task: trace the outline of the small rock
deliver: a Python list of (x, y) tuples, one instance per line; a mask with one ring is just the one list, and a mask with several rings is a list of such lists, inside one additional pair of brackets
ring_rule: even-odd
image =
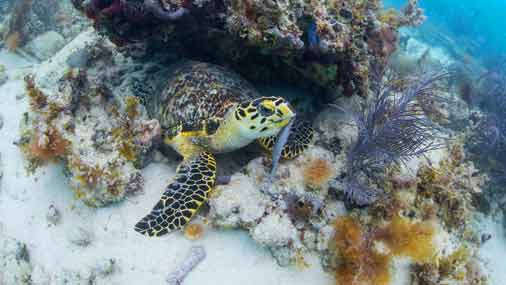
[[(335, 153), (341, 153), (344, 149), (345, 153), (353, 144), (356, 139), (358, 132), (358, 130), (351, 116), (335, 107), (330, 107), (323, 110), (315, 119), (313, 125), (319, 135), (318, 142)], [(346, 102), (345, 106), (342, 106), (343, 110), (349, 108), (350, 103)]]
[(24, 99), (25, 95), (25, 93), (23, 92), (15, 95), (16, 100), (19, 100), (17, 101)]
[(108, 259), (103, 259), (98, 261), (95, 267), (94, 271), (97, 276), (105, 277), (111, 275), (115, 270), (115, 266), (116, 262), (114, 259), (110, 258)]
[(67, 58), (66, 62), (70, 67), (75, 68), (82, 68), (86, 67), (90, 57), (90, 52), (87, 48), (83, 48), (78, 50), (73, 53)]
[(37, 285), (51, 285), (51, 278), (49, 274), (41, 266), (37, 265), (35, 265), (35, 266), (30, 277), (31, 279), (32, 284)]
[(38, 36), (29, 42), (26, 46), (27, 51), (32, 54), (36, 57), (41, 60), (45, 60), (49, 58), (55, 54), (65, 45), (65, 41), (62, 35), (54, 31), (50, 31), (45, 33)]
[(68, 238), (70, 242), (78, 246), (85, 247), (92, 243), (93, 237), (93, 233), (88, 230), (81, 227), (77, 227), (70, 231)]
[(270, 248), (271, 255), (275, 258), (279, 266), (284, 267), (294, 264), (296, 258), (295, 256), (295, 252), (289, 248), (287, 247), (277, 247), (273, 248)]
[[(247, 176), (240, 174), (235, 174), (228, 185), (219, 185), (217, 188), (217, 195), (213, 196), (209, 201), (210, 209), (210, 215), (215, 226), (228, 227), (233, 227), (250, 226), (256, 224), (256, 221), (264, 215), (267, 206), (269, 202), (267, 198), (259, 192)], [(241, 192), (236, 190), (241, 188)]]
[(263, 218), (259, 224), (254, 228), (250, 232), (253, 239), (263, 245), (271, 247), (283, 247), (287, 246), (291, 242), (297, 240), (297, 236), (298, 232), (288, 217), (284, 215), (273, 213)]
[(324, 251), (328, 249), (328, 245), (330, 241), (333, 237), (335, 233), (334, 229), (330, 224), (326, 226), (321, 228), (318, 233), (317, 237), (317, 241), (316, 248), (319, 251)]
[(8, 75), (7, 75), (5, 66), (0, 64), (0, 86), (4, 84), (8, 81)]
[(31, 284), (30, 277), (32, 271), (32, 267), (30, 263), (30, 260), (26, 245), (14, 239), (0, 235), (0, 284)]
[(93, 276), (92, 272), (86, 269), (79, 271), (72, 271), (64, 269), (60, 271), (53, 275), (51, 284), (73, 284), (82, 285), (95, 284), (93, 281), (95, 277)]
[(59, 223), (61, 218), (61, 216), (59, 212), (54, 205), (50, 205), (48, 212), (46, 215), (46, 220), (47, 218), (48, 225), (55, 225)]
[(3, 116), (0, 114), (0, 130), (3, 128), (4, 122)]

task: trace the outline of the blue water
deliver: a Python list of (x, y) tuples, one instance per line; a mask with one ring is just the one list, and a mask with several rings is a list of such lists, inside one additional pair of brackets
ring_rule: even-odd
[[(422, 0), (419, 5), (425, 9), (425, 13), (428, 18), (419, 30), (429, 38), (433, 38), (434, 44), (441, 43), (439, 33), (443, 34), (453, 40), (462, 48), (462, 52), (479, 59), (485, 62), (506, 54), (506, 31), (505, 27), (506, 13), (506, 0), (437, 0)], [(385, 0), (385, 6), (400, 8), (405, 4), (406, 0)]]

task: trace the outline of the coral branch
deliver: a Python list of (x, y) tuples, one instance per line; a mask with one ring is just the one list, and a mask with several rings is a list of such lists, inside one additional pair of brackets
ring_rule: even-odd
[(168, 285), (180, 285), (186, 276), (206, 257), (205, 249), (201, 246), (195, 246), (191, 248), (190, 247), (190, 251), (187, 256), (183, 262), (176, 270), (171, 273), (167, 279)]

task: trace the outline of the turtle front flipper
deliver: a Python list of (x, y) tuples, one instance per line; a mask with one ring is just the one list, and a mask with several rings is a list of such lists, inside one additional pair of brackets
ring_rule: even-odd
[(204, 151), (199, 154), (184, 160), (177, 170), (175, 180), (168, 185), (160, 200), (154, 207), (151, 212), (135, 225), (135, 230), (140, 233), (149, 236), (160, 236), (181, 228), (185, 226), (194, 215), (199, 208), (207, 199), (216, 182), (216, 162), (214, 156), (210, 153)]
[[(283, 147), (281, 153), (281, 157), (285, 159), (291, 159), (301, 154), (304, 150), (308, 148), (313, 139), (314, 135), (314, 131), (308, 122), (299, 120), (296, 120), (292, 126), (290, 130), (290, 134), (286, 143)], [(272, 136), (268, 137), (264, 137), (257, 139), (261, 146), (270, 152), (272, 152), (276, 142), (276, 136)]]

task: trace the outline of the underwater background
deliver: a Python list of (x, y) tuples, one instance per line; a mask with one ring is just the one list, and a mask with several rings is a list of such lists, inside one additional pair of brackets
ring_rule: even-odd
[(506, 60), (505, 1), (425, 0), (0, 0), (0, 285), (129, 284), (269, 284), (404, 285), (506, 285)]
[[(476, 1), (459, 1), (455, 0), (439, 1), (427, 1), (420, 1), (420, 7), (425, 8), (425, 14), (430, 19), (416, 29), (423, 34), (425, 39), (431, 44), (436, 46), (445, 45), (450, 50), (459, 48), (462, 52), (479, 59), (484, 63), (493, 62), (495, 59), (504, 57), (506, 50), (506, 35), (501, 23), (503, 22), (505, 3), (500, 0), (492, 0), (484, 2)], [(389, 0), (384, 2), (386, 7), (391, 7), (400, 8), (404, 5), (403, 1), (395, 0)], [(444, 42), (445, 37), (452, 42)]]

